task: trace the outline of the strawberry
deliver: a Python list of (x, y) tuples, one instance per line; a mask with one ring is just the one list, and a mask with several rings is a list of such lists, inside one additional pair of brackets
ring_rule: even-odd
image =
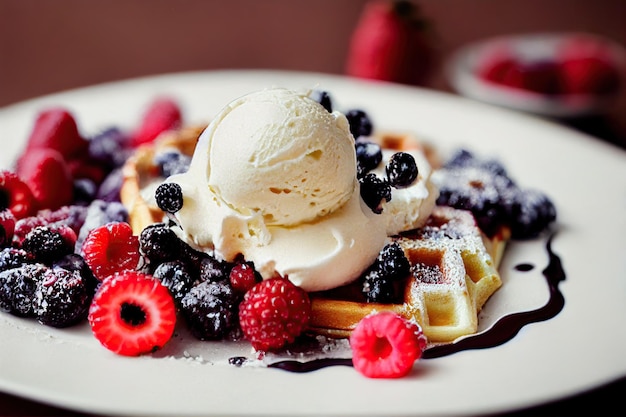
[(7, 170), (0, 170), (0, 209), (9, 209), (15, 217), (17, 219), (28, 217), (36, 211), (36, 202), (32, 192), (28, 185), (15, 173)]
[(619, 89), (620, 77), (608, 45), (595, 39), (581, 36), (570, 39), (564, 43), (557, 49), (557, 59), (560, 63), (560, 73), (562, 88), (566, 94), (585, 94), (590, 95), (614, 93)]
[(29, 150), (20, 157), (17, 164), (16, 173), (30, 188), (36, 202), (37, 209), (47, 209), (56, 210), (62, 206), (70, 204), (73, 199), (73, 181), (67, 165), (61, 153), (51, 148), (34, 148)]
[(401, 1), (375, 0), (367, 3), (351, 38), (346, 64), (346, 73), (351, 76), (416, 85), (424, 85), (432, 67), (434, 58), (434, 49), (426, 22), (420, 14), (416, 5), (408, 1)]
[(524, 90), (541, 94), (555, 94), (559, 92), (558, 68), (554, 61), (548, 60), (541, 60), (543, 61), (520, 62), (503, 71), (500, 82), (507, 86)]
[(120, 355), (129, 356), (136, 356), (156, 351), (164, 346), (172, 337), (176, 322), (176, 310), (174, 301), (168, 289), (155, 278), (149, 275), (133, 271), (124, 271), (110, 276), (104, 280), (95, 295), (89, 309), (88, 320), (92, 331), (97, 340), (106, 348)]
[(306, 327), (310, 318), (311, 310), (310, 301), (306, 292), (292, 283), (288, 279), (277, 277), (262, 281), (254, 286), (244, 295), (244, 299), (240, 305), (239, 314), (241, 328), (245, 336), (250, 342), (255, 350), (264, 351), (279, 349), (295, 340)]
[(177, 102), (170, 98), (163, 97), (155, 100), (151, 103), (143, 117), (138, 128), (131, 137), (131, 146), (136, 147), (142, 144), (151, 142), (160, 134), (165, 131), (179, 128), (182, 124), (182, 115), (181, 110)]
[(353, 364), (356, 370), (369, 378), (399, 378), (408, 374), (411, 370), (415, 361), (421, 357), (423, 351), (426, 347), (426, 339), (420, 327), (416, 323), (407, 320), (395, 313), (389, 311), (385, 311), (367, 316), (361, 320), (351, 334), (349, 341), (353, 352)]
[(88, 141), (80, 135), (75, 119), (69, 111), (63, 108), (53, 108), (40, 112), (36, 119), (31, 133), (27, 143), (27, 153), (31, 149), (49, 148), (57, 151), (65, 158), (70, 158), (81, 157), (87, 153), (88, 149)]
[(81, 247), (81, 254), (97, 279), (101, 281), (110, 275), (120, 271), (133, 269), (137, 267), (140, 258), (139, 247), (139, 238), (133, 235), (131, 226), (127, 223), (123, 222), (111, 222), (91, 230), (85, 239)]

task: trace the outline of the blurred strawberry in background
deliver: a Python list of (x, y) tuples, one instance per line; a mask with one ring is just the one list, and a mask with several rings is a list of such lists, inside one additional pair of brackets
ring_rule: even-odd
[(430, 75), (436, 55), (432, 28), (429, 22), (422, 16), (418, 4), (409, 1), (373, 0), (365, 6), (351, 38), (346, 65), (346, 73), (351, 76), (415, 85), (424, 85)]

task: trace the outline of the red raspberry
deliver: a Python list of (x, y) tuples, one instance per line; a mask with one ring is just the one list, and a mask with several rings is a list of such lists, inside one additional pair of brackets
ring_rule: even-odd
[(7, 170), (2, 170), (0, 173), (0, 209), (9, 208), (17, 220), (23, 218), (33, 215), (36, 210), (36, 202), (32, 192), (28, 185), (15, 173)]
[(16, 220), (14, 214), (8, 209), (4, 209), (6, 210), (0, 211), (0, 249), (11, 245), (15, 229)]
[(182, 124), (182, 116), (180, 108), (177, 102), (172, 99), (164, 97), (157, 99), (151, 103), (146, 112), (137, 131), (132, 135), (131, 144), (134, 148), (145, 143), (150, 143), (162, 132), (179, 128)]
[(81, 157), (87, 154), (88, 150), (88, 141), (80, 135), (74, 118), (66, 109), (60, 108), (51, 108), (40, 113), (35, 121), (34, 126), (27, 143), (27, 153), (32, 149), (52, 149), (57, 151), (66, 159)]
[(91, 230), (85, 239), (81, 248), (81, 254), (97, 279), (101, 281), (110, 275), (121, 271), (135, 269), (137, 266), (140, 258), (139, 247), (139, 238), (133, 235), (132, 228), (128, 223), (122, 222), (112, 222)]
[(50, 209), (54, 210), (71, 203), (73, 199), (73, 180), (67, 165), (62, 155), (57, 150), (42, 148), (29, 150), (20, 157), (17, 164), (17, 174), (30, 188), (37, 204), (37, 209)]
[(506, 73), (514, 68), (519, 64), (510, 49), (507, 45), (500, 45), (485, 53), (485, 55), (478, 64), (476, 72), (477, 76), (485, 80), (497, 83), (502, 83)]
[(246, 262), (242, 262), (234, 265), (230, 272), (229, 276), (231, 287), (237, 292), (244, 294), (257, 284), (260, 280), (252, 264)]
[(172, 337), (176, 321), (176, 310), (174, 301), (168, 289), (164, 286), (154, 277), (134, 271), (126, 271), (109, 276), (104, 280), (95, 295), (89, 310), (88, 320), (94, 335), (103, 346), (118, 354), (128, 356), (135, 356), (156, 351), (164, 346)]
[(434, 60), (434, 49), (428, 29), (428, 24), (420, 14), (416, 5), (406, 1), (384, 1), (375, 0), (366, 4), (357, 26), (351, 37), (345, 72), (349, 75), (364, 78), (418, 85), (424, 85), (431, 70)]
[(411, 370), (415, 361), (420, 358), (426, 346), (426, 339), (420, 327), (415, 323), (407, 320), (393, 312), (386, 311), (367, 316), (361, 320), (350, 336), (350, 344), (353, 351), (353, 366), (363, 375), (373, 378), (398, 378), (407, 375)]
[(310, 300), (306, 292), (292, 283), (287, 279), (280, 277), (265, 280), (257, 284), (245, 294), (244, 299), (240, 305), (239, 315), (241, 328), (245, 336), (251, 343), (254, 349), (261, 351), (266, 351), (278, 349), (294, 341), (306, 327), (310, 318), (311, 310)]

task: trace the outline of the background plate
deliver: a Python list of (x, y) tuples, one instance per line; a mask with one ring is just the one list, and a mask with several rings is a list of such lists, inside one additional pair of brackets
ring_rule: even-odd
[[(187, 122), (205, 122), (231, 100), (243, 94), (266, 87), (318, 88), (330, 91), (338, 109), (361, 108), (369, 112), (377, 128), (412, 131), (446, 151), (463, 145), (481, 155), (499, 157), (521, 186), (540, 188), (552, 198), (558, 210), (558, 230), (552, 249), (561, 256), (568, 279), (561, 286), (566, 302), (563, 311), (552, 320), (527, 326), (511, 341), (496, 348), (462, 352), (448, 357), (419, 361), (412, 376), (398, 380), (371, 380), (346, 367), (334, 367), (307, 374), (296, 374), (262, 368), (234, 368), (217, 359), (230, 355), (230, 346), (215, 342), (192, 347), (202, 353), (189, 355), (183, 350), (158, 357), (127, 358), (116, 356), (100, 346), (85, 325), (61, 331), (0, 313), (0, 390), (90, 413), (137, 415), (278, 415), (323, 414), (398, 415), (477, 414), (509, 411), (572, 395), (626, 375), (626, 330), (622, 323), (626, 313), (626, 152), (594, 139), (541, 120), (445, 94), (377, 82), (367, 82), (320, 74), (260, 71), (227, 71), (173, 74), (108, 84), (57, 94), (0, 109), (1, 167), (9, 167), (26, 140), (37, 112), (50, 105), (64, 105), (75, 114), (80, 131), (89, 135), (111, 125), (134, 127), (147, 103), (157, 95), (168, 94), (180, 99)], [(543, 240), (509, 246), (501, 269), (505, 284), (537, 276), (547, 261)], [(547, 289), (531, 284), (528, 291), (512, 294), (502, 291), (491, 304), (501, 306), (518, 299), (541, 305), (547, 298)], [(538, 266), (532, 274), (515, 272), (514, 265), (526, 261)]]

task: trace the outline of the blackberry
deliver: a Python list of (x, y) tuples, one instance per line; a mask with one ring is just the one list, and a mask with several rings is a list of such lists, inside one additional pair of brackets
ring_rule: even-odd
[(81, 255), (73, 253), (67, 255), (52, 263), (52, 269), (63, 269), (72, 272), (77, 271), (80, 275), (90, 296), (93, 296), (100, 281), (96, 279), (92, 271)]
[(410, 264), (402, 248), (396, 243), (391, 243), (384, 246), (381, 250), (374, 264), (375, 268), (379, 271), (381, 276), (386, 279), (393, 280), (401, 279), (407, 277), (410, 272)]
[(110, 127), (95, 135), (89, 141), (89, 156), (95, 161), (106, 166), (110, 169), (121, 167), (125, 162), (132, 151), (129, 145), (129, 137), (117, 127)]
[(96, 194), (95, 199), (101, 200), (107, 202), (120, 202), (120, 191), (122, 186), (123, 180), (123, 172), (122, 168), (116, 168), (111, 171), (108, 174), (101, 183), (98, 188)]
[(89, 291), (79, 271), (77, 270), (71, 271), (64, 269), (58, 268), (46, 271), (39, 283), (35, 292), (33, 300), (33, 312), (38, 321), (45, 325), (56, 327), (65, 327), (73, 325), (86, 318), (91, 298)]
[(185, 295), (189, 292), (193, 285), (194, 279), (187, 266), (184, 262), (178, 260), (161, 263), (154, 271), (153, 276), (161, 281), (162, 284), (169, 290), (177, 304), (180, 305)]
[(238, 322), (237, 311), (238, 306), (236, 297), (231, 287), (225, 282), (216, 282), (204, 281), (193, 287), (182, 300), (181, 306), (182, 313), (192, 334), (197, 338), (201, 340), (216, 340), (223, 339)]
[(46, 264), (50, 264), (68, 254), (73, 253), (74, 249), (73, 243), (68, 242), (60, 233), (45, 226), (39, 226), (28, 232), (22, 243), (22, 248), (33, 255), (36, 261)]
[(364, 111), (359, 109), (354, 109), (348, 111), (345, 115), (349, 123), (350, 131), (355, 139), (356, 139), (362, 136), (370, 136), (373, 130), (372, 124), (368, 114)]
[(17, 268), (25, 264), (30, 263), (34, 263), (33, 256), (29, 253), (22, 249), (10, 247), (6, 247), (0, 251), (0, 272), (10, 269)]
[(156, 203), (160, 209), (168, 213), (177, 213), (183, 206), (183, 195), (181, 185), (174, 183), (162, 183), (156, 190), (155, 195)]
[(139, 238), (141, 251), (151, 263), (156, 264), (178, 259), (181, 252), (181, 241), (173, 231), (164, 223), (156, 223), (146, 227), (140, 234)]
[(38, 284), (49, 268), (42, 264), (26, 264), (19, 267), (6, 270), (0, 273), (0, 310), (19, 316), (28, 317), (33, 317), (33, 301)]
[(363, 200), (374, 213), (379, 214), (383, 211), (381, 206), (382, 200), (391, 201), (391, 187), (387, 181), (379, 178), (374, 173), (369, 173), (359, 179), (360, 185), (360, 195)]
[(172, 175), (183, 173), (187, 172), (191, 161), (191, 157), (178, 151), (167, 151), (159, 154), (155, 156), (154, 161), (155, 164), (158, 168), (160, 175), (166, 178)]
[(521, 240), (535, 238), (553, 222), (556, 220), (556, 209), (553, 203), (546, 195), (539, 191), (530, 189), (518, 190), (508, 199), (507, 212), (511, 233), (513, 239)]
[(367, 302), (390, 303), (396, 302), (396, 298), (395, 288), (392, 280), (386, 279), (382, 277), (379, 271), (374, 269), (369, 271), (365, 276), (362, 289), (363, 294)]
[(356, 141), (355, 145), (357, 164), (357, 176), (361, 178), (370, 171), (378, 167), (382, 160), (382, 151), (380, 146), (375, 143), (367, 141)]
[(332, 99), (328, 92), (321, 90), (315, 90), (311, 93), (310, 98), (319, 103), (331, 114), (333, 110)]
[(199, 277), (200, 281), (208, 281), (217, 282), (227, 280), (229, 276), (229, 272), (232, 266), (228, 263), (221, 261), (210, 255), (206, 255), (201, 258), (199, 264)]
[(97, 192), (98, 188), (97, 184), (93, 180), (86, 178), (80, 178), (73, 181), (73, 188), (74, 204), (83, 205), (89, 205), (96, 197)]
[(403, 152), (397, 152), (392, 155), (385, 168), (388, 181), (392, 187), (400, 188), (409, 186), (417, 179), (418, 173), (418, 168), (415, 159), (411, 154)]

